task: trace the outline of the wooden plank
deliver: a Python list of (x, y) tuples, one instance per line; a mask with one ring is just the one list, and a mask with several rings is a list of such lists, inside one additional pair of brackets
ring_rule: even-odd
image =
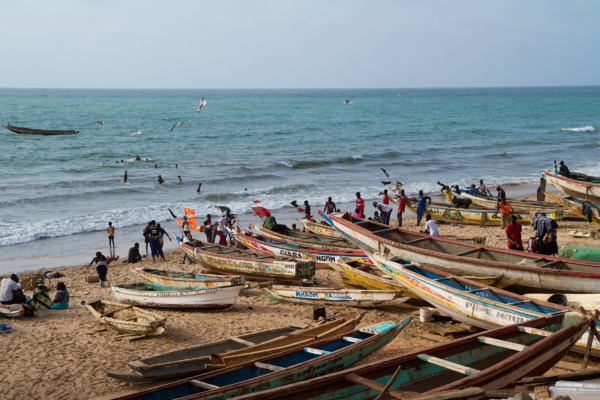
[(477, 341), (487, 344), (495, 346), (513, 350), (517, 351), (521, 351), (526, 350), (527, 346), (520, 344), (483, 336), (480, 336)]
[(254, 365), (256, 367), (273, 371), (276, 372), (284, 369), (286, 368), (270, 364), (259, 362), (255, 362)]
[(481, 396), (485, 394), (485, 390), (481, 388), (475, 387), (470, 388), (453, 390), (446, 391), (430, 394), (425, 394), (408, 397), (407, 396), (406, 400), (452, 400), (469, 399), (469, 398)]
[(592, 379), (600, 377), (600, 369), (587, 369), (589, 370), (575, 372), (567, 374), (561, 374), (545, 376), (530, 377), (526, 377), (519, 381), (514, 383), (521, 384), (543, 384), (554, 383), (560, 380), (569, 381), (575, 381), (588, 379)]
[(247, 346), (252, 346), (256, 345), (256, 343), (237, 337), (229, 337), (228, 339)]
[(456, 255), (458, 256), (462, 256), (470, 254), (477, 252), (479, 252), (485, 249), (484, 247), (479, 247), (481, 248), (472, 249)]
[(330, 351), (323, 350), (314, 348), (306, 347), (303, 350), (308, 353), (319, 355), (325, 355), (331, 353)]
[[(386, 385), (360, 376), (355, 374), (345, 374), (345, 379), (351, 382), (362, 385), (380, 392), (384, 389)], [(402, 399), (407, 397), (405, 396), (410, 392), (404, 392), (393, 388), (387, 389), (387, 393), (394, 397)]]
[(481, 227), (485, 227), (486, 226), (487, 216), (487, 212), (482, 212), (481, 215), (480, 225)]
[(220, 387), (215, 385), (214, 385), (204, 382), (192, 379), (192, 380), (189, 381), (189, 383), (195, 386), (209, 390), (217, 389)]
[(546, 337), (550, 336), (555, 333), (534, 328), (519, 326), (518, 329), (519, 331), (527, 333)]
[(356, 338), (347, 336), (345, 336), (344, 335), (343, 340), (351, 343), (357, 343), (363, 340), (363, 339)]
[(422, 353), (417, 355), (418, 358), (422, 360), (442, 367), (448, 369), (467, 375), (473, 375), (479, 372), (479, 370), (458, 364), (442, 359)]

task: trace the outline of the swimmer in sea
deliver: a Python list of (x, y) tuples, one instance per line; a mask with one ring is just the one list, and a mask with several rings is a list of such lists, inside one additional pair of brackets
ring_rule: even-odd
[(181, 177), (182, 176), (178, 176), (179, 182), (182, 183), (183, 183), (183, 181)]
[(158, 178), (157, 176), (156, 181), (160, 184), (166, 183), (165, 182), (160, 174), (159, 176), (158, 174)]
[(202, 183), (199, 183), (198, 187), (196, 191), (198, 192), (196, 193), (200, 193), (201, 189)]
[(128, 176), (127, 169), (124, 173), (123, 180), (124, 183), (127, 183), (127, 174)]
[(136, 161), (140, 161), (142, 159), (138, 156), (140, 155), (136, 155), (135, 161), (136, 159)]

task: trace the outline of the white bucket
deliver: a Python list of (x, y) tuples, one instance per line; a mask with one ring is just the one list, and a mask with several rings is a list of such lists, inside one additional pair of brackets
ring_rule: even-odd
[(50, 311), (43, 309), (37, 310), (37, 314), (36, 312), (37, 317), (44, 317), (48, 316), (49, 312)]
[(421, 308), (420, 309), (420, 321), (423, 322), (431, 322), (433, 314), (433, 311), (434, 309), (430, 307), (423, 307)]

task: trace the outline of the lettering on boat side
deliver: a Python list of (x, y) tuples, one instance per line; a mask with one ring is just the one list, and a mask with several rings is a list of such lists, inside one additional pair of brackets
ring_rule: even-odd
[(329, 261), (333, 262), (337, 261), (337, 257), (333, 256), (323, 255), (318, 255), (310, 256), (306, 254), (298, 252), (281, 249), (279, 254), (286, 256), (293, 257), (297, 259), (309, 259), (311, 260), (325, 262)]
[(296, 297), (305, 298), (312, 298), (316, 299), (318, 298), (318, 294), (314, 292), (308, 292), (296, 291), (295, 294)]

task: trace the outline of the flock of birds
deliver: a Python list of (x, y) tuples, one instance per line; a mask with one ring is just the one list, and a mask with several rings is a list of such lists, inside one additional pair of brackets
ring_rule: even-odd
[[(145, 128), (132, 133), (129, 137), (128, 139), (136, 135), (141, 135), (143, 131), (152, 130), (152, 128)], [(193, 122), (190, 120), (186, 120), (174, 124), (172, 128), (171, 128), (169, 132), (171, 132), (178, 126), (183, 126), (185, 122)], [(206, 100), (202, 97), (199, 104), (197, 111), (199, 113), (204, 105), (206, 105)], [(104, 121), (96, 121), (95, 124), (98, 125), (104, 125)]]

